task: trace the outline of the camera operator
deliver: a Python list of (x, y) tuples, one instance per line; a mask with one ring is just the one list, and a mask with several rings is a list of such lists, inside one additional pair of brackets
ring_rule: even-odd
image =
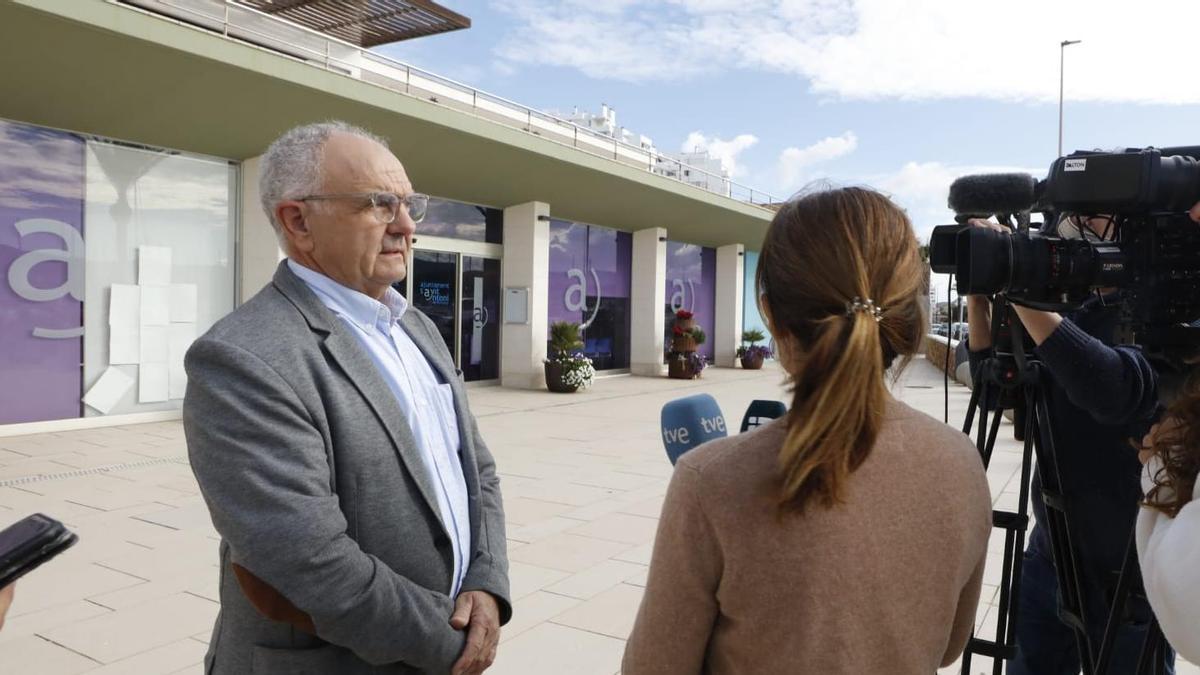
[[(1013, 304), (1015, 313), (1036, 345), (1035, 353), (1050, 374), (1043, 391), (1053, 417), (1045, 422), (1052, 430), (1064, 495), (1068, 503), (1071, 534), (1078, 561), (1088, 633), (1094, 650), (1100, 645), (1111, 600), (1141, 498), (1138, 458), (1129, 450), (1129, 439), (1145, 435), (1158, 410), (1157, 374), (1137, 347), (1113, 346), (1119, 317), (1119, 290), (1103, 289), (1067, 316)], [(1081, 661), (1074, 631), (1059, 619), (1058, 584), (1053, 563), (1039, 476), (1034, 474), (1032, 500), (1036, 521), (1025, 554), (1015, 633), (1017, 650), (1006, 671), (1011, 675), (1073, 675), (1080, 671)], [(1128, 602), (1130, 616), (1119, 632), (1113, 652), (1111, 673), (1134, 673), (1151, 612), (1145, 602)], [(969, 347), (972, 373), (976, 373), (992, 350), (991, 305), (987, 296), (968, 296)], [(1059, 234), (1098, 241), (1111, 236), (1111, 218), (1102, 217), (1083, 220), (1064, 220)], [(1009, 232), (1006, 228), (990, 221), (972, 220), (971, 225)], [(1173, 672), (1173, 654), (1168, 657), (1168, 672)]]
[[(1171, 645), (1190, 661), (1200, 662), (1200, 634), (1196, 629), (1200, 615), (1200, 549), (1194, 544), (1200, 537), (1200, 493), (1196, 490), (1200, 468), (1200, 371), (1194, 371), (1186, 387), (1168, 411), (1164, 421), (1154, 426), (1143, 440), (1139, 459), (1147, 466), (1142, 478), (1146, 500), (1137, 520), (1137, 547), (1146, 593), (1164, 634)], [(1189, 211), (1192, 220), (1200, 223), (1200, 202)]]

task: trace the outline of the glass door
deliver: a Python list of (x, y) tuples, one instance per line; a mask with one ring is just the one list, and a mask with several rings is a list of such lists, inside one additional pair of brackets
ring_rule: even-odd
[(432, 319), (466, 381), (491, 380), (500, 377), (500, 328), (501, 264), (499, 259), (450, 251), (414, 250), (410, 279), (397, 285), (398, 289), (408, 297), (411, 304)]
[(452, 355), (456, 354), (456, 310), (458, 287), (458, 254), (432, 251), (417, 250), (413, 252), (411, 304), (425, 314), (433, 321)]
[(461, 255), (462, 281), (462, 299), (460, 315), (460, 350), (459, 366), (467, 381), (495, 379), (499, 378), (500, 341), (500, 260), (466, 255)]

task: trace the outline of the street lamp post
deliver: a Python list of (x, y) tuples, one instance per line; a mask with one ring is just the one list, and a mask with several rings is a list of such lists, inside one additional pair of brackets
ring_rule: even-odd
[(1063, 153), (1062, 141), (1063, 135), (1063, 117), (1064, 71), (1064, 61), (1065, 47), (1080, 43), (1080, 40), (1065, 40), (1060, 43), (1060, 86), (1059, 109), (1058, 151), (1057, 156), (1061, 157)]

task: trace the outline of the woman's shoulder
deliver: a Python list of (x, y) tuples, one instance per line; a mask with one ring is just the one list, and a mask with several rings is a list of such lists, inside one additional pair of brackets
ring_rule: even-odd
[(972, 439), (957, 428), (911, 407), (900, 401), (894, 399), (889, 401), (881, 434), (881, 440), (893, 439), (905, 441), (905, 445), (916, 447), (923, 446), (932, 451), (978, 458), (978, 451)]
[(774, 473), (776, 456), (787, 432), (787, 420), (785, 416), (749, 431), (704, 443), (680, 457), (677, 466), (704, 476), (706, 480), (727, 481), (752, 480), (762, 474)]

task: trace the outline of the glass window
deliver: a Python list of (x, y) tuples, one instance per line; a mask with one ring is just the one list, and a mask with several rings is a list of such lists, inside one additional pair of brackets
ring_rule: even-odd
[(711, 361), (713, 357), (713, 348), (716, 266), (716, 249), (669, 241), (667, 245), (666, 264), (665, 344), (670, 345), (672, 338), (671, 333), (675, 311), (686, 309), (694, 313), (696, 323), (706, 334), (707, 340), (697, 348), (697, 353)]
[(432, 197), (430, 197), (427, 213), (423, 221), (417, 225), (416, 235), (418, 239), (424, 235), (488, 243), (502, 244), (503, 210)]
[(756, 276), (759, 257), (759, 253), (755, 251), (746, 251), (744, 255), (744, 271), (743, 330), (759, 329), (766, 335), (769, 335), (764, 319), (761, 314), (757, 302)]
[(230, 162), (129, 146), (0, 120), (0, 268), (6, 272), (0, 284), (0, 374), (0, 424), (180, 408), (186, 382), (181, 362), (190, 342), (234, 307), (237, 166)]
[(597, 370), (629, 368), (630, 297), (632, 254), (632, 234), (611, 229), (558, 220), (553, 220), (550, 226), (549, 322), (569, 321), (581, 324), (585, 355), (591, 357)]

